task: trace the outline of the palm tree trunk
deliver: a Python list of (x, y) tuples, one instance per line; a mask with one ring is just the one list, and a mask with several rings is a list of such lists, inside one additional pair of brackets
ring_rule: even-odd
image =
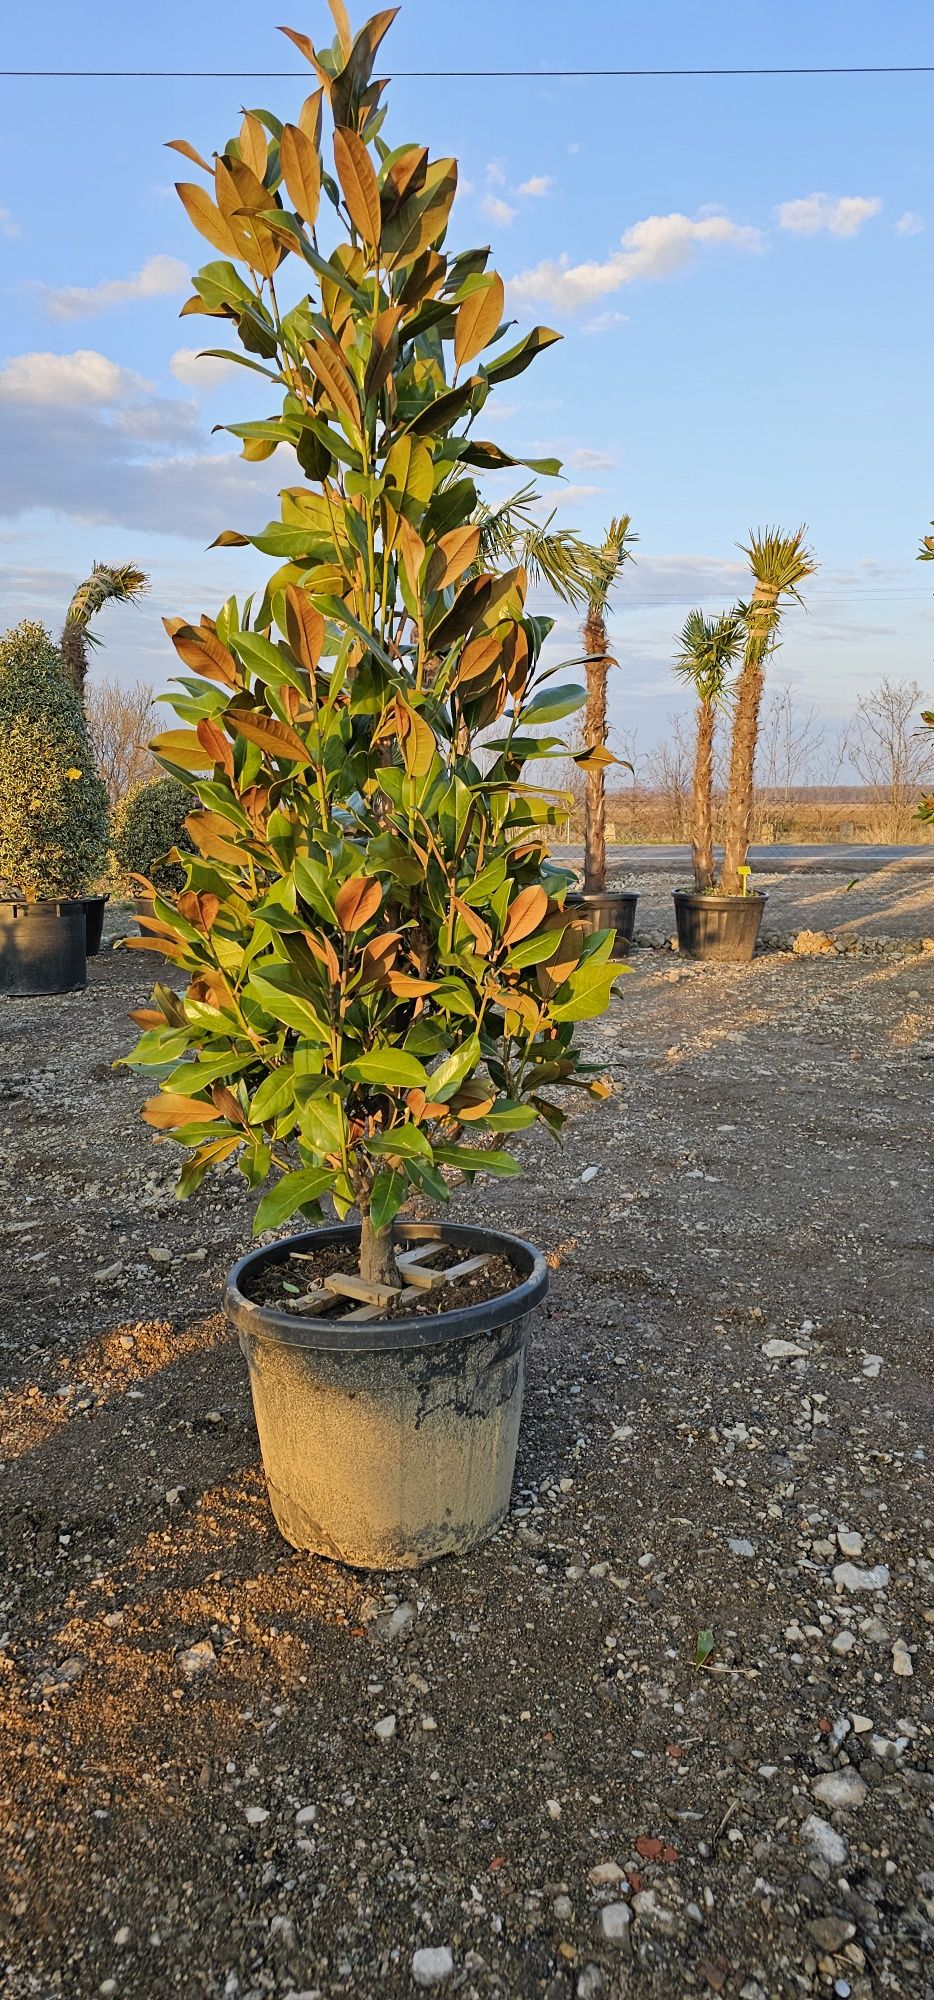
[(758, 736), (759, 715), (764, 685), (764, 673), (760, 657), (758, 653), (747, 660), (738, 682), (732, 738), (726, 809), (724, 856), (720, 887), (724, 894), (737, 895), (742, 892), (742, 878), (738, 871), (746, 865), (753, 809), (755, 759)]
[(692, 841), (695, 890), (701, 891), (712, 887), (714, 878), (712, 811), (713, 752), (714, 742), (715, 712), (712, 702), (701, 700), (698, 710), (696, 748), (693, 788), (693, 830)]
[(76, 623), (65, 624), (61, 637), (59, 650), (65, 677), (80, 702), (84, 705), (84, 692), (88, 669), (88, 652), (83, 628)]
[[(587, 749), (605, 746), (607, 730), (607, 639), (605, 623), (599, 611), (591, 610), (584, 627), (584, 640), (586, 655), (593, 656), (586, 668), (588, 696), (585, 714), (585, 733)], [(585, 835), (584, 894), (602, 894), (606, 887), (606, 805), (604, 768), (588, 772), (585, 800)]]

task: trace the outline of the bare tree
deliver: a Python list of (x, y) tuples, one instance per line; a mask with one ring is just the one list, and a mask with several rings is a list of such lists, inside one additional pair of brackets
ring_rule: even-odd
[(757, 751), (756, 776), (759, 786), (770, 794), (770, 804), (779, 801), (787, 805), (795, 788), (814, 783), (812, 772), (824, 750), (827, 732), (815, 706), (799, 707), (794, 688), (787, 686), (768, 691), (763, 702)]
[(860, 697), (848, 738), (848, 755), (859, 776), (881, 808), (878, 831), (888, 841), (905, 841), (915, 832), (920, 795), (934, 779), (934, 745), (930, 731), (919, 727), (919, 713), (924, 696), (921, 686), (916, 681), (884, 679), (874, 689)]
[(128, 688), (113, 678), (86, 684), (85, 693), (88, 726), (111, 803), (116, 804), (133, 785), (158, 774), (156, 764), (147, 746), (157, 727), (152, 686), (140, 680)]
[(690, 837), (692, 815), (694, 748), (684, 716), (672, 714), (669, 718), (668, 736), (647, 756), (645, 769), (648, 783), (660, 806), (665, 837), (679, 844)]

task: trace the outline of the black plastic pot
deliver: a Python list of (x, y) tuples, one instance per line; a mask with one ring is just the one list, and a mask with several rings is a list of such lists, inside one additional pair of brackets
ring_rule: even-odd
[(355, 1268), (360, 1225), (340, 1225), (285, 1238), (249, 1253), (231, 1270), (223, 1303), (246, 1357), (270, 1503), (280, 1531), (293, 1546), (364, 1568), (407, 1569), (449, 1553), (464, 1553), (493, 1532), (508, 1511), (533, 1314), (548, 1290), (549, 1271), (542, 1253), (515, 1237), (471, 1225), (403, 1221), (394, 1228), (394, 1240), (407, 1246), (440, 1240), (468, 1256), (483, 1251), (508, 1258), (516, 1273), (517, 1284), (500, 1297), (458, 1310), (391, 1320), (352, 1321), (293, 1314), (261, 1305), (244, 1295), (243, 1280), (298, 1249), (308, 1252), (346, 1245), (348, 1270)]
[(84, 901), (45, 899), (33, 902), (5, 898), (0, 903), (0, 993), (16, 997), (51, 995), (82, 989), (86, 984), (86, 922)]
[(575, 920), (583, 923), (589, 931), (616, 929), (616, 938), (611, 957), (615, 960), (628, 960), (634, 929), (638, 894), (634, 892), (612, 892), (586, 893), (574, 891), (566, 897), (565, 908), (573, 912)]
[(767, 896), (765, 892), (758, 891), (742, 896), (675, 890), (673, 894), (679, 950), (683, 955), (702, 960), (738, 963), (748, 963), (754, 956)]
[(98, 955), (101, 949), (105, 911), (109, 896), (105, 894), (84, 899), (84, 904), (86, 923), (86, 949), (88, 957)]

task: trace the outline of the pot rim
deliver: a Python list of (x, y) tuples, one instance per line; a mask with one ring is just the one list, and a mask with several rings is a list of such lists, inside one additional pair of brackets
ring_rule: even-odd
[(550, 1272), (543, 1252), (520, 1237), (472, 1223), (402, 1220), (394, 1224), (393, 1237), (409, 1245), (440, 1240), (467, 1251), (483, 1248), (508, 1257), (520, 1275), (520, 1283), (493, 1299), (419, 1318), (350, 1322), (280, 1311), (247, 1298), (239, 1287), (244, 1272), (284, 1260), (296, 1245), (325, 1249), (338, 1242), (355, 1245), (360, 1235), (360, 1223), (330, 1225), (281, 1238), (246, 1253), (232, 1268), (225, 1284), (223, 1311), (238, 1332), (290, 1347), (358, 1353), (401, 1350), (440, 1345), (490, 1332), (523, 1317), (541, 1302), (548, 1291)]
[(568, 892), (565, 899), (565, 907), (571, 903), (630, 902), (638, 902), (640, 892), (632, 890), (610, 890), (586, 892), (580, 890)]
[(763, 903), (768, 900), (769, 892), (764, 890), (753, 890), (742, 893), (733, 894), (721, 891), (699, 891), (686, 888), (677, 888), (672, 891), (673, 898), (694, 902), (703, 907), (720, 907), (733, 908), (738, 905), (754, 903)]
[(31, 898), (21, 895), (0, 897), (0, 911), (22, 911), (28, 914), (61, 914), (79, 909), (83, 910), (88, 899), (81, 897), (49, 897)]

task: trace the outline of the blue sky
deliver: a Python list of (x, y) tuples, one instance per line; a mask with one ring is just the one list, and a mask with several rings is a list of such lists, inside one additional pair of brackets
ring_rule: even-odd
[[(719, 608), (744, 586), (737, 542), (755, 522), (807, 523), (822, 566), (804, 613), (791, 613), (779, 675), (832, 719), (884, 673), (918, 679), (934, 697), (934, 612), (928, 576), (912, 559), (934, 510), (931, 395), (934, 76), (722, 80), (397, 80), (390, 93), (389, 139), (420, 139), (458, 155), (463, 179), (449, 240), (457, 246), (490, 241), (518, 317), (559, 327), (567, 338), (503, 393), (496, 435), (515, 450), (561, 455), (568, 479), (553, 489), (560, 520), (595, 535), (612, 512), (632, 513), (639, 555), (614, 604), (613, 718), (648, 750), (684, 699), (669, 674), (673, 638), (692, 602)], [(154, 579), (146, 609), (109, 615), (101, 667), (164, 685), (173, 667), (159, 622), (162, 612), (198, 612), (257, 580), (264, 559), (205, 547), (222, 526), (257, 527), (273, 511), (279, 466), (244, 467), (212, 425), (266, 412), (259, 378), (198, 363), (189, 351), (217, 336), (209, 322), (177, 319), (189, 271), (212, 255), (191, 230), (171, 187), (187, 170), (162, 142), (183, 135), (208, 153), (237, 128), (241, 103), (295, 114), (311, 74), (275, 29), (283, 5), (166, 1), (157, 9), (46, 3), (6, 21), (4, 66), (288, 70), (295, 81), (0, 81), (0, 522), (0, 622), (41, 615), (54, 627), (75, 580), (95, 557), (138, 559)], [(767, 10), (723, 0), (628, 4), (621, 0), (406, 1), (385, 46), (387, 69), (934, 62), (934, 22), (919, 0), (888, 9), (828, 0)], [(332, 30), (324, 0), (314, 0), (290, 21), (325, 42)]]

